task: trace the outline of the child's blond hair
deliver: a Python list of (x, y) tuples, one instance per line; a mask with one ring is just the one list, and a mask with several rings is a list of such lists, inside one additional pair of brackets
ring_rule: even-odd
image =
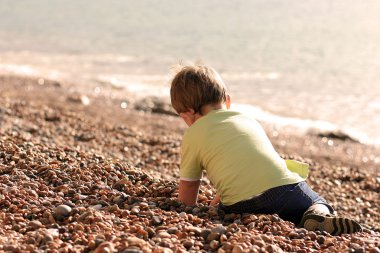
[(226, 91), (226, 87), (220, 76), (213, 68), (203, 65), (190, 65), (181, 67), (180, 69), (174, 77), (171, 83), (171, 88), (170, 92), (171, 96), (171, 102), (174, 109), (179, 113), (188, 112), (191, 108), (196, 113), (202, 114), (201, 111), (202, 106), (209, 104), (213, 104), (221, 102), (226, 102), (227, 96)]

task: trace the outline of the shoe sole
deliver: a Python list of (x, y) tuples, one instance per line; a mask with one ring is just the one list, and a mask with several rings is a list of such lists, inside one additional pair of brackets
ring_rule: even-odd
[(332, 235), (349, 234), (357, 232), (362, 231), (360, 224), (353, 220), (348, 218), (336, 217), (325, 216), (316, 214), (307, 214), (304, 218), (303, 227), (311, 231), (317, 231), (315, 230), (326, 231)]

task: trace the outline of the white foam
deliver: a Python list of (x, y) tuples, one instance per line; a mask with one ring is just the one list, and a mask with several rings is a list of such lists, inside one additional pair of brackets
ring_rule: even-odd
[(166, 85), (168, 77), (159, 75), (100, 75), (95, 79), (103, 83), (108, 83), (117, 88), (123, 88), (139, 97), (146, 97), (151, 96), (166, 97), (169, 93), (169, 87)]
[(7, 74), (12, 74), (28, 76), (33, 76), (38, 75), (38, 71), (35, 70), (35, 69), (28, 65), (9, 64), (0, 64), (0, 73)]
[(259, 107), (245, 104), (233, 104), (231, 108), (248, 113), (254, 116), (258, 121), (272, 125), (278, 128), (283, 128), (288, 127), (294, 129), (299, 132), (305, 134), (311, 132), (317, 133), (332, 132), (340, 132), (345, 134), (349, 136), (353, 139), (361, 143), (371, 145), (380, 145), (380, 139), (370, 139), (366, 134), (349, 127), (342, 127), (327, 121), (318, 120), (304, 119), (292, 117), (286, 117), (278, 115), (273, 114), (269, 112), (265, 111)]

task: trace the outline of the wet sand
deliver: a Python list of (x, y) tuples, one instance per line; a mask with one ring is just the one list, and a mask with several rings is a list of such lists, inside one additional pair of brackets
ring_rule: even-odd
[(46, 250), (68, 252), (179, 252), (191, 251), (244, 252), (310, 252), (314, 251), (335, 252), (380, 252), (380, 152), (379, 148), (337, 138), (333, 138), (312, 133), (305, 135), (286, 129), (275, 129), (268, 125), (264, 126), (277, 151), (284, 157), (308, 162), (311, 166), (308, 183), (337, 209), (338, 213), (359, 220), (364, 226), (366, 231), (352, 235), (331, 236), (325, 233), (311, 232), (296, 228), (292, 223), (280, 219), (275, 215), (224, 215), (208, 205), (215, 193), (206, 178), (202, 183), (199, 204), (196, 208), (185, 207), (176, 201), (179, 157), (181, 138), (186, 126), (179, 118), (172, 115), (166, 105), (152, 99), (142, 101), (121, 89), (110, 86), (100, 90), (93, 86), (78, 86), (74, 84), (15, 76), (0, 76), (0, 221), (0, 250), (11, 252), (27, 251), (42, 252)]

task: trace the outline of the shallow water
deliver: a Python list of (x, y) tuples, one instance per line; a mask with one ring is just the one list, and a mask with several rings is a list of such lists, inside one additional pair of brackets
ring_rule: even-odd
[(200, 61), (210, 64), (220, 71), (227, 84), (235, 102), (254, 105), (256, 111), (264, 111), (266, 119), (278, 122), (278, 117), (290, 124), (302, 124), (306, 122), (317, 127), (320, 121), (329, 122), (336, 127), (367, 135), (366, 142), (379, 141), (380, 109), (380, 31), (380, 2), (374, 0), (362, 2), (352, 0), (320, 1), (277, 1), (273, 0), (235, 1), (142, 1), (119, 0), (94, 1), (2, 0), (0, 4), (0, 72), (44, 76), (57, 79), (68, 79), (81, 83), (90, 82), (111, 83), (145, 95), (157, 94), (166, 95), (170, 76), (170, 66), (182, 60)]

